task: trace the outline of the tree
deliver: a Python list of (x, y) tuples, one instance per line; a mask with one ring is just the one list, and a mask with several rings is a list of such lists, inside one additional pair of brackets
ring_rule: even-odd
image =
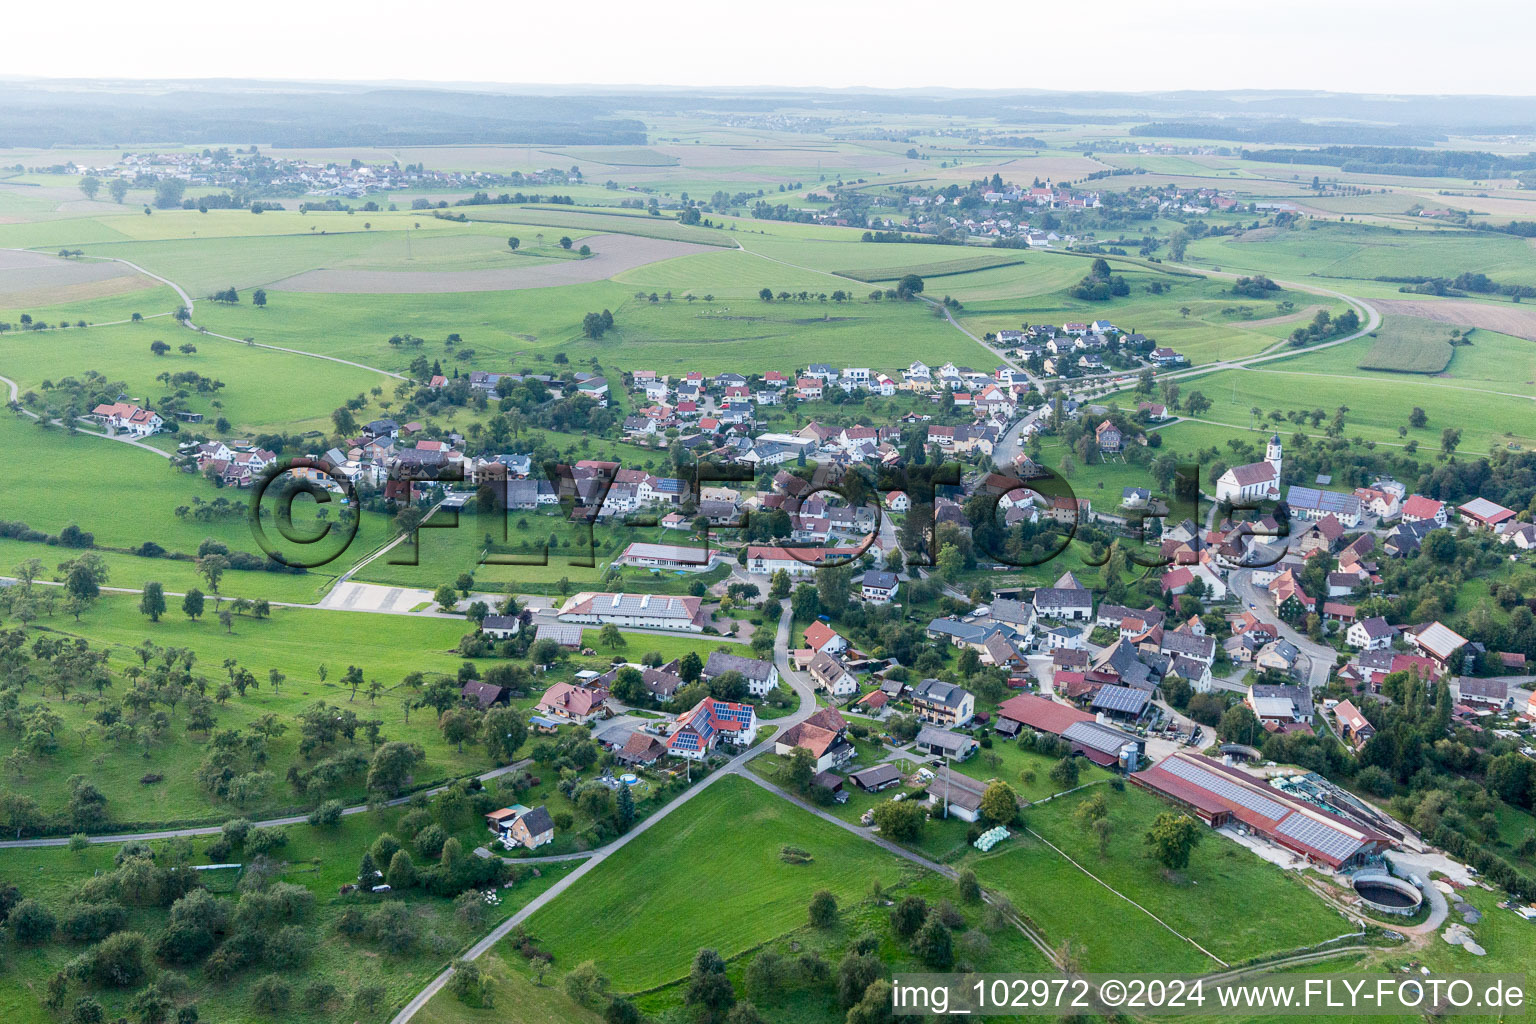
[(1093, 821), (1092, 828), (1097, 844), (1098, 852), (1101, 857), (1107, 857), (1109, 851), (1110, 841), (1113, 831), (1113, 822), (1107, 817), (1102, 817)]
[(642, 1018), (638, 1009), (633, 1003), (621, 997), (614, 997), (604, 1011), (603, 1017), (605, 1024), (641, 1024)]
[(528, 726), (512, 708), (504, 706), (496, 706), (487, 711), (481, 720), (482, 740), (491, 758), (499, 763), (510, 763), (526, 739)]
[(263, 1013), (274, 1014), (286, 1010), (291, 1001), (292, 992), (290, 984), (280, 976), (275, 974), (268, 974), (257, 981), (252, 990), (252, 1002), (254, 1007)]
[(419, 874), (409, 852), (403, 849), (398, 849), (390, 859), (386, 875), (386, 880), (393, 890), (404, 890), (412, 888), (418, 884)]
[(1171, 812), (1164, 812), (1159, 814), (1146, 834), (1144, 841), (1151, 850), (1154, 857), (1170, 871), (1180, 870), (1187, 866), (1192, 852), (1202, 838), (1202, 826), (1188, 815)]
[(751, 1002), (738, 1002), (731, 1009), (725, 1019), (725, 1024), (767, 1024), (765, 1019)]
[(199, 573), (208, 583), (214, 595), (219, 595), (219, 587), (225, 573), (230, 567), (229, 559), (222, 554), (210, 553), (198, 559), (195, 564)]
[(704, 948), (697, 951), (691, 967), (689, 982), (685, 991), (684, 998), (685, 1005), (697, 1007), (702, 1019), (711, 1022), (720, 1021), (736, 1000), (734, 990), (725, 972), (726, 964), (715, 949)]
[(896, 291), (899, 298), (908, 299), (915, 295), (922, 293), (924, 289), (924, 280), (917, 274), (906, 274), (899, 279), (896, 286)]
[(788, 780), (793, 788), (804, 793), (810, 788), (816, 769), (816, 757), (810, 750), (797, 745), (791, 753), (786, 773)]
[(904, 939), (913, 936), (922, 925), (928, 914), (928, 906), (922, 897), (914, 895), (907, 895), (897, 902), (890, 913), (891, 927), (897, 936)]
[(609, 622), (603, 625), (599, 633), (599, 643), (607, 649), (616, 650), (627, 646), (627, 640), (617, 624)]
[(265, 306), (267, 302), (267, 292), (263, 289), (259, 288), (253, 291), (252, 298), (253, 305), (259, 308)]
[(883, 978), (876, 980), (869, 985), (858, 1002), (851, 1006), (845, 1019), (845, 1024), (889, 1024), (893, 1019), (893, 992), (891, 983)]
[(957, 891), (961, 900), (967, 903), (979, 903), (982, 898), (982, 892), (977, 878), (973, 870), (966, 868), (961, 871), (957, 877)]
[(105, 572), (104, 568), (98, 568), (86, 559), (94, 558), (99, 562), (99, 556), (83, 556), (71, 563), (65, 581), (65, 591), (70, 603), (70, 609), (77, 622), (84, 610), (100, 596), (100, 583), (99, 576), (103, 576)]
[(563, 236), (559, 239), (559, 243), (562, 249), (568, 250), (572, 249), (573, 241), (569, 236)]
[(899, 842), (915, 842), (921, 838), (926, 822), (926, 810), (916, 801), (887, 801), (876, 806), (873, 811), (874, 823), (883, 836)]
[(453, 611), (459, 600), (459, 592), (451, 583), (445, 583), (438, 587), (433, 596), (434, 603), (438, 605), (441, 610), (449, 612)]
[(983, 793), (980, 805), (981, 814), (993, 823), (1004, 824), (1012, 822), (1018, 813), (1017, 796), (1006, 782), (995, 781), (987, 785)]
[(451, 982), (452, 991), (461, 1003), (474, 1007), (482, 1007), (487, 1005), (489, 979), (485, 977), (476, 960), (459, 959), (453, 965), (454, 972)]
[(380, 793), (388, 797), (396, 796), (409, 785), (415, 768), (425, 758), (424, 750), (417, 744), (400, 741), (393, 741), (381, 745), (371, 760), (366, 784), (369, 791)]
[(790, 966), (783, 955), (771, 949), (763, 949), (747, 966), (744, 976), (744, 983), (747, 993), (760, 1000), (776, 993), (789, 978)]
[(182, 610), (190, 619), (195, 620), (203, 614), (205, 603), (205, 596), (199, 589), (193, 588), (184, 595), (182, 603)]
[(875, 955), (850, 952), (840, 961), (836, 973), (836, 990), (839, 1004), (845, 1008), (851, 1006), (860, 999), (868, 987), (881, 976), (884, 970), (883, 962)]
[(1052, 768), (1049, 774), (1050, 780), (1064, 790), (1073, 788), (1077, 785), (1080, 773), (1080, 765), (1072, 754), (1060, 759)]
[(819, 890), (812, 896), (808, 908), (809, 921), (814, 927), (826, 929), (834, 926), (838, 919), (838, 911), (836, 897), (829, 890)]
[(511, 251), (515, 251), (519, 248), (521, 243), (519, 238), (515, 236), (512, 236), (507, 239), (507, 245)]
[(468, 706), (462, 704), (446, 710), (440, 714), (439, 725), (445, 740), (455, 744), (457, 753), (462, 751), (464, 741), (472, 738), (477, 734), (480, 724), (478, 714)]
[(152, 622), (158, 622), (161, 616), (166, 610), (166, 603), (162, 583), (151, 581), (146, 583), (140, 600), (139, 609), (141, 613), (148, 616)]
[(923, 924), (914, 936), (912, 942), (913, 952), (928, 966), (937, 970), (947, 969), (953, 962), (953, 943), (951, 929), (943, 923), (937, 910), (932, 910)]
[(157, 339), (152, 342), (150, 348), (153, 355), (158, 356), (163, 356), (172, 349), (170, 345), (162, 340)]
[(825, 567), (816, 572), (816, 588), (819, 601), (829, 614), (836, 615), (846, 608), (852, 595), (853, 569), (851, 563), (842, 565)]
[(1247, 745), (1257, 744), (1263, 736), (1263, 729), (1254, 713), (1245, 704), (1235, 704), (1223, 714), (1217, 727), (1218, 736), (1225, 742)]
[(1409, 426), (1421, 429), (1427, 426), (1428, 420), (1427, 415), (1421, 407), (1413, 407), (1409, 416)]
[(95, 948), (90, 964), (90, 977), (100, 985), (118, 988), (130, 988), (144, 978), (147, 941), (141, 933), (121, 931), (111, 935)]

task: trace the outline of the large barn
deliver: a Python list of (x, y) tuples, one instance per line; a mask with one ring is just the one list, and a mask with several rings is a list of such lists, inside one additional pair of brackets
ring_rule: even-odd
[(1390, 837), (1365, 826), (1342, 819), (1222, 762), (1188, 751), (1178, 751), (1149, 768), (1131, 775), (1131, 782), (1188, 808), (1214, 829), (1237, 822), (1281, 846), (1336, 871), (1395, 845)]

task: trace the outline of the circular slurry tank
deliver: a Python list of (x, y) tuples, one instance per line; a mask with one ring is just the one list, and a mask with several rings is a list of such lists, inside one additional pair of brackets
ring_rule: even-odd
[(1381, 913), (1404, 916), (1410, 916), (1417, 912), (1423, 901), (1423, 895), (1413, 884), (1381, 871), (1367, 871), (1356, 874), (1351, 881), (1352, 886), (1365, 905)]

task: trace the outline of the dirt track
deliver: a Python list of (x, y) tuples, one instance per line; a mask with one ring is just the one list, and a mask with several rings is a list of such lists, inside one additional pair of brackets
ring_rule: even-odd
[(628, 270), (654, 262), (716, 249), (691, 243), (616, 234), (604, 234), (581, 239), (595, 251), (590, 258), (565, 260), (530, 257), (523, 266), (460, 271), (319, 269), (308, 271), (268, 284), (272, 291), (369, 294), (414, 294), (518, 290), (601, 281)]
[(64, 260), (53, 254), (3, 249), (0, 253), (0, 305), (9, 306), (46, 305), (120, 293), (147, 287), (152, 283), (136, 274), (126, 273), (120, 264), (87, 260)]
[(1494, 304), (1468, 300), (1403, 300), (1372, 300), (1384, 315), (1407, 315), (1454, 325), (1476, 327), (1516, 337), (1536, 341), (1536, 306), (1508, 303)]

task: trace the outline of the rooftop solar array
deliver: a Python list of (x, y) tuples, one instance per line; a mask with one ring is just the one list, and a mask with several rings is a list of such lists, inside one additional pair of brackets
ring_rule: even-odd
[(1147, 691), (1125, 686), (1107, 685), (1100, 689), (1092, 702), (1092, 707), (1114, 712), (1138, 714), (1144, 709), (1150, 697)]
[(1226, 800), (1246, 808), (1271, 820), (1280, 820), (1290, 810), (1276, 801), (1242, 786), (1197, 764), (1179, 757), (1168, 757), (1158, 766), (1173, 775), (1202, 788)]
[(1324, 821), (1298, 812), (1292, 814), (1279, 824), (1277, 831), (1340, 862), (1346, 861), (1363, 845), (1358, 838)]
[(1064, 739), (1105, 753), (1116, 754), (1128, 743), (1136, 743), (1136, 737), (1094, 722), (1078, 721), (1067, 727), (1061, 734)]

